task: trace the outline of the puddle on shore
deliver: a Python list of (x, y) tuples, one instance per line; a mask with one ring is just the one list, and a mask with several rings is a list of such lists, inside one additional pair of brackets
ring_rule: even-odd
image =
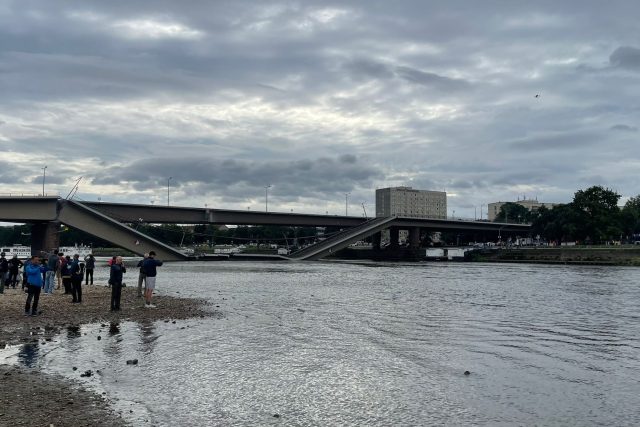
[(0, 350), (0, 364), (19, 366), (40, 370), (44, 373), (58, 375), (77, 383), (109, 400), (114, 410), (122, 415), (124, 419), (135, 424), (151, 422), (150, 410), (147, 405), (152, 401), (145, 401), (140, 390), (145, 385), (145, 370), (157, 356), (153, 354), (156, 343), (164, 333), (194, 327), (197, 321), (164, 321), (101, 323), (65, 327), (57, 335), (45, 337), (44, 330), (32, 330), (33, 342), (6, 346)]

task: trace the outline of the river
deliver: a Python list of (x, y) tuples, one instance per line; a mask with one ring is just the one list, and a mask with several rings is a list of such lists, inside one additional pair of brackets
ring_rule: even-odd
[[(79, 379), (71, 367), (101, 371), (81, 382), (112, 400), (114, 407), (135, 425), (185, 426), (206, 425), (365, 425), (369, 426), (464, 425), (510, 426), (515, 425), (636, 425), (640, 419), (640, 314), (640, 268), (555, 266), (516, 264), (426, 263), (407, 264), (326, 262), (290, 263), (203, 262), (166, 264), (160, 270), (157, 287), (162, 294), (208, 298), (222, 315), (213, 318), (141, 324), (125, 322), (113, 329), (93, 324), (63, 333), (45, 347), (22, 348), (4, 361), (40, 367), (44, 371)], [(103, 281), (108, 271), (100, 269), (96, 278)], [(126, 365), (126, 360), (139, 359), (138, 365)]]

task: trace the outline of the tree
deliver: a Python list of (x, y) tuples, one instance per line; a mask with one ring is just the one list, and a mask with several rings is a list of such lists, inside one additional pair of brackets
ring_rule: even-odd
[[(631, 197), (625, 204), (621, 212), (621, 226), (625, 235), (627, 236), (627, 239), (632, 240), (632, 237), (640, 232), (640, 195), (635, 197)], [(638, 240), (634, 238), (633, 240)]]
[(493, 222), (509, 222), (514, 223), (525, 222), (529, 222), (531, 216), (529, 210), (520, 204), (511, 202), (507, 202), (502, 205), (498, 214), (495, 218)]
[(598, 186), (593, 186), (585, 190), (580, 190), (575, 193), (573, 201), (571, 205), (577, 216), (577, 238), (595, 243), (600, 243), (607, 240), (619, 238), (622, 234), (620, 210), (617, 204), (621, 196), (612, 190)]

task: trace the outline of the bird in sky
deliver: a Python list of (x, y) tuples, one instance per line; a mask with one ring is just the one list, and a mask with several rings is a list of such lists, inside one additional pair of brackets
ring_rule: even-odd
[(535, 97), (536, 98), (540, 98), (540, 94), (536, 94)]

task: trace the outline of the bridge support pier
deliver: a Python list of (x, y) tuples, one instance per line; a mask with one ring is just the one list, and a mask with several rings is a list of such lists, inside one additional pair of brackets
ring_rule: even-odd
[(414, 227), (409, 230), (409, 238), (410, 248), (413, 249), (418, 249), (420, 246), (420, 228), (418, 227)]
[(44, 222), (34, 223), (31, 227), (31, 255), (40, 255), (44, 252), (51, 252), (59, 247), (60, 235), (59, 237), (60, 226), (60, 222), (51, 221), (49, 222)]
[(392, 227), (389, 229), (390, 233), (390, 248), (398, 248), (399, 246), (399, 228), (395, 227)]
[(381, 243), (382, 237), (381, 232), (378, 232), (372, 235), (372, 246), (374, 250), (380, 250), (381, 248)]

